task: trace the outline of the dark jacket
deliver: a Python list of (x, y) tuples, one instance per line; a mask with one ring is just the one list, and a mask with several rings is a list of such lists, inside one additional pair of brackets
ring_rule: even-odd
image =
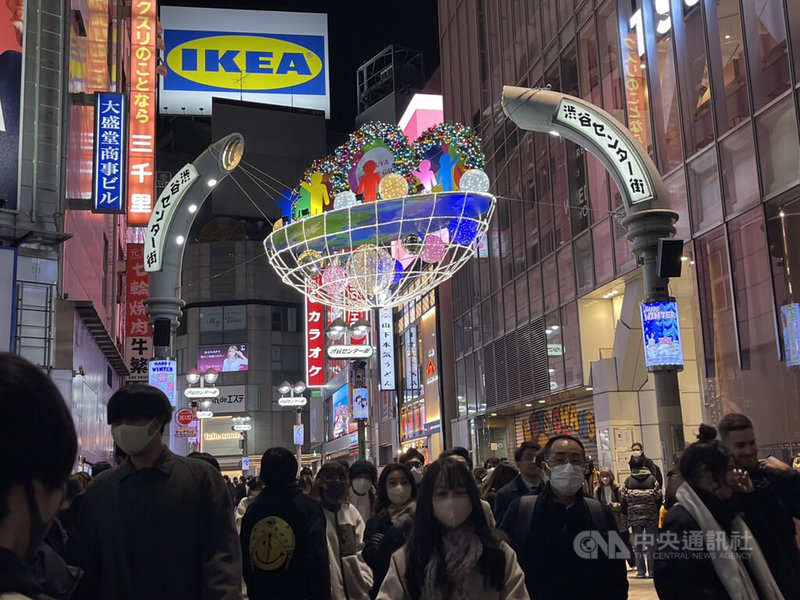
[[(678, 551), (671, 547), (657, 551), (653, 569), (656, 590), (661, 600), (729, 600), (729, 596), (715, 570), (711, 558), (704, 556), (705, 548), (696, 552), (684, 550), (684, 540), (701, 530), (699, 524), (680, 503), (669, 509), (664, 519), (662, 532), (671, 532), (678, 544)], [(737, 505), (731, 501), (722, 501), (709, 492), (692, 487), (709, 510), (717, 522), (730, 534), (731, 523), (737, 512)]]
[(683, 477), (677, 469), (670, 470), (667, 474), (667, 482), (664, 497), (664, 506), (668, 511), (677, 501), (676, 494), (678, 489), (684, 481)]
[(67, 564), (62, 557), (47, 543), (42, 543), (36, 551), (32, 568), (37, 579), (40, 583), (45, 594), (57, 600), (69, 600), (73, 595), (83, 574), (80, 568)]
[(660, 485), (647, 469), (641, 469), (627, 478), (621, 492), (621, 512), (627, 524), (631, 526), (638, 525), (657, 525), (661, 503)]
[[(526, 575), (526, 586), (532, 600), (561, 600), (572, 597), (582, 582), (590, 582), (594, 591), (592, 600), (625, 600), (628, 594), (628, 585), (625, 559), (609, 559), (602, 553), (595, 559), (584, 559), (577, 554), (574, 547), (574, 538), (588, 530), (598, 530), (603, 533), (616, 530), (616, 525), (608, 507), (603, 507), (606, 523), (595, 523), (582, 490), (576, 493), (574, 504), (568, 508), (554, 500), (549, 482), (536, 502), (529, 535), (523, 547), (514, 549), (517, 553), (519, 563)], [(511, 537), (513, 544), (520, 503), (518, 498), (508, 509), (500, 528)]]
[(659, 484), (659, 486), (663, 488), (663, 477), (661, 469), (656, 465), (654, 461), (642, 454), (645, 462), (644, 466), (654, 477)]
[(35, 577), (33, 572), (25, 563), (22, 557), (8, 549), (0, 547), (0, 595), (14, 593), (37, 599), (46, 597), (42, 596), (42, 589)]
[(544, 488), (544, 483), (542, 482), (531, 491), (527, 483), (523, 480), (521, 475), (517, 475), (513, 480), (498, 490), (494, 500), (493, 511), (496, 524), (500, 523), (511, 504), (520, 497), (530, 494), (540, 494)]
[(755, 490), (750, 494), (740, 494), (740, 500), (744, 513), (744, 518), (760, 547), (775, 579), (785, 598), (800, 598), (800, 554), (795, 539), (795, 530), (793, 518), (800, 518), (800, 473), (790, 470), (775, 473), (759, 469), (750, 472)]
[[(612, 486), (611, 502), (616, 504), (615, 506), (607, 505), (609, 508), (614, 518), (618, 531), (627, 531), (627, 527), (623, 522), (621, 514), (621, 491), (618, 485)], [(594, 490), (594, 498), (600, 502), (606, 504), (603, 491), (603, 486), (602, 484)]]
[(81, 506), (78, 564), (85, 572), (75, 598), (127, 600), (196, 600), (237, 600), (241, 598), (241, 566), (239, 545), (233, 520), (233, 510), (229, 493), (219, 472), (205, 461), (176, 456), (166, 446), (153, 467), (137, 471), (128, 457), (119, 467), (104, 472), (97, 476), (84, 494)]
[(383, 509), (368, 520), (365, 527), (363, 556), (367, 564), (373, 571), (373, 586), (370, 592), (370, 597), (375, 599), (388, 571), (392, 554), (404, 544), (407, 539), (413, 524), (413, 517), (410, 513), (406, 513), (399, 517), (396, 524), (393, 524), (387, 510)]
[(321, 505), (316, 499), (304, 494), (294, 481), (284, 486), (271, 486), (262, 491), (249, 505), (242, 521), (240, 539), (243, 562), (243, 574), (251, 600), (275, 599), (296, 600), (328, 600), (330, 596), (329, 558), (326, 537), (326, 519)]

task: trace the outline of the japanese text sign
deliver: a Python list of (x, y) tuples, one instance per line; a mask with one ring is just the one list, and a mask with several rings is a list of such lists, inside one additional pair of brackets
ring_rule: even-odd
[(94, 165), (93, 190), (94, 210), (104, 212), (122, 212), (125, 193), (125, 157), (126, 103), (124, 94), (99, 92), (95, 94)]
[(394, 342), (392, 308), (381, 308), (379, 311), (379, 336), (378, 348), (380, 363), (381, 390), (395, 390), (395, 371)]
[(653, 193), (638, 151), (606, 117), (584, 106), (563, 98), (559, 104), (555, 117), (556, 122), (576, 132), (593, 143), (595, 147), (601, 151), (618, 176), (618, 181), (624, 182), (625, 188), (624, 192), (632, 204), (652, 199)]
[(306, 353), (307, 387), (322, 387), (325, 383), (324, 358), (324, 346), (323, 307), (320, 303), (313, 302), (306, 296), (306, 322), (307, 336)]
[(145, 269), (149, 272), (159, 272), (162, 268), (165, 246), (167, 242), (167, 234), (181, 200), (185, 193), (199, 176), (197, 171), (192, 164), (187, 164), (170, 182), (165, 188), (156, 202), (147, 225), (145, 248)]
[(148, 375), (147, 364), (152, 355), (152, 329), (149, 324), (146, 308), (143, 301), (148, 297), (148, 276), (144, 268), (144, 248), (142, 244), (127, 244), (127, 251), (125, 322), (125, 360), (130, 373), (127, 381), (147, 381)]
[(131, 25), (130, 38), (131, 42), (129, 74), (130, 111), (128, 185), (128, 224), (133, 225), (146, 225), (150, 217), (155, 187), (155, 160), (156, 68), (157, 6), (155, 0), (133, 0), (131, 6)]

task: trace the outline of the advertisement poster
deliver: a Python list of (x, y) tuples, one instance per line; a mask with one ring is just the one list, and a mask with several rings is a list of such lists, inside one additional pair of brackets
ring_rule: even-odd
[(683, 362), (679, 328), (677, 303), (673, 301), (657, 302), (643, 303), (641, 307), (643, 336), (644, 340), (645, 362), (647, 368), (670, 366), (682, 366)]
[(353, 393), (353, 419), (369, 419), (369, 393), (368, 388), (354, 388)]
[(177, 366), (176, 361), (168, 360), (151, 360), (148, 366), (148, 384), (159, 389), (168, 397), (170, 403), (173, 407), (177, 407), (176, 396), (176, 380)]
[(781, 322), (783, 331), (785, 350), (785, 355), (787, 366), (796, 366), (800, 365), (800, 304), (794, 303), (780, 306)]
[(247, 344), (239, 344), (229, 345), (225, 345), (216, 345), (202, 346), (198, 347), (197, 370), (202, 373), (212, 368), (219, 372), (248, 371)]
[(18, 186), (18, 158), (19, 152), (22, 50), (24, 0), (10, 0), (0, 4), (0, 79), (0, 197), (5, 198), (5, 205), (0, 208), (14, 210), (18, 208), (17, 190)]
[[(346, 385), (338, 389), (332, 396), (333, 434), (334, 439), (340, 437), (349, 433), (352, 419), (352, 416), (349, 399), (348, 386)], [(354, 422), (352, 426), (353, 431), (357, 428)]]

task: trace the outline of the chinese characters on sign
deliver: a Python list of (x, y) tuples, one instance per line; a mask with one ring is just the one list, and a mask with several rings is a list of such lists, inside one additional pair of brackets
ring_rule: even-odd
[(148, 362), (152, 355), (152, 330), (149, 324), (146, 308), (143, 302), (148, 297), (148, 276), (144, 267), (144, 248), (142, 244), (127, 244), (126, 298), (125, 309), (126, 313), (125, 332), (126, 336), (125, 345), (125, 360), (130, 373), (127, 381), (141, 381), (146, 382), (148, 378)]
[(324, 355), (323, 351), (324, 345), (323, 318), (323, 306), (319, 303), (313, 302), (306, 296), (306, 318), (307, 338), (306, 353), (307, 387), (321, 387), (325, 385)]
[(155, 114), (156, 64), (157, 8), (155, 0), (133, 0), (131, 7), (131, 27), (130, 36), (131, 44), (129, 72), (130, 86), (129, 90), (130, 106), (128, 186), (128, 221), (130, 225), (142, 226), (147, 224), (151, 215), (155, 182)]
[(145, 267), (148, 272), (156, 272), (161, 270), (165, 246), (167, 242), (166, 236), (181, 200), (183, 196), (199, 175), (193, 165), (187, 164), (169, 183), (163, 191), (156, 202), (151, 216), (147, 226), (145, 248), (146, 246)]
[(394, 341), (392, 312), (392, 308), (381, 308), (379, 311), (379, 341), (378, 345), (380, 360), (380, 374), (381, 380), (380, 389), (385, 390), (395, 390)]
[(95, 132), (93, 198), (95, 211), (108, 212), (123, 212), (125, 161), (125, 130), (126, 108), (125, 95), (114, 93), (96, 93), (95, 98)]
[(595, 146), (602, 151), (606, 158), (612, 165), (620, 181), (624, 182), (626, 194), (633, 204), (654, 198), (650, 183), (635, 147), (629, 143), (613, 124), (601, 115), (583, 106), (564, 99), (560, 103), (555, 117), (555, 121), (575, 131), (592, 141)]

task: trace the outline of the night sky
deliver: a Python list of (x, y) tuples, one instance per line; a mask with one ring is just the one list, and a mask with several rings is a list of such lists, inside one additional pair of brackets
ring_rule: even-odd
[(422, 51), (425, 58), (426, 77), (432, 75), (439, 63), (437, 4), (436, 0), (412, 0), (388, 2), (368, 2), (361, 0), (245, 0), (165, 0), (163, 5), (234, 9), (271, 10), (294, 12), (323, 12), (328, 14), (331, 111), (330, 130), (345, 134), (353, 131), (356, 112), (356, 71), (361, 65), (388, 45), (394, 43)]

